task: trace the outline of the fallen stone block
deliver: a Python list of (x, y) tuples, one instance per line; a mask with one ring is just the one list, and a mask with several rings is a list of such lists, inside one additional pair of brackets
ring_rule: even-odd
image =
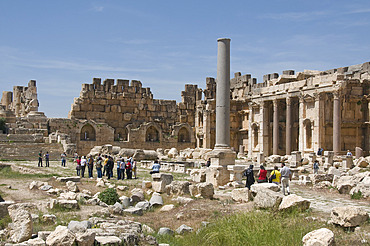
[(332, 231), (326, 228), (320, 228), (322, 229), (315, 230), (310, 232), (305, 235), (302, 239), (303, 246), (316, 246), (314, 245), (321, 246), (319, 245), (326, 246), (333, 246), (335, 245), (334, 234)]
[(331, 219), (332, 223), (343, 227), (354, 227), (359, 226), (366, 222), (368, 220), (369, 216), (365, 209), (359, 207), (349, 206), (345, 206), (341, 207), (334, 207), (331, 212)]
[(292, 195), (285, 196), (279, 206), (279, 210), (284, 210), (297, 209), (301, 211), (308, 209), (310, 206), (310, 201), (307, 200), (301, 197), (294, 194), (290, 194)]

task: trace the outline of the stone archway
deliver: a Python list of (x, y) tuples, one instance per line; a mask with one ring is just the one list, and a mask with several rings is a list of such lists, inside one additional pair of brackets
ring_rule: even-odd
[(189, 130), (185, 127), (181, 127), (179, 131), (178, 132), (178, 142), (190, 142), (190, 135)]
[(93, 126), (89, 124), (85, 124), (81, 129), (80, 134), (80, 140), (85, 141), (95, 141), (96, 139), (96, 134), (95, 130)]
[(159, 132), (154, 126), (150, 126), (146, 131), (145, 140), (147, 142), (158, 142), (160, 141)]

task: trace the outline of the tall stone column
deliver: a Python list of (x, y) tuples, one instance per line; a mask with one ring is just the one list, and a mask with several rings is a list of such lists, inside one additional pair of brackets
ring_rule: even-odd
[(279, 123), (278, 106), (278, 101), (279, 100), (275, 99), (273, 101), (273, 155), (278, 155), (279, 143)]
[(292, 98), (288, 97), (286, 99), (286, 155), (290, 155), (291, 154), (292, 144), (292, 121), (291, 114), (292, 116), (291, 107), (291, 99)]
[(206, 171), (206, 182), (211, 183), (215, 186), (224, 185), (230, 181), (230, 170), (234, 170), (231, 166), (235, 165), (236, 153), (230, 149), (230, 39), (225, 38), (217, 39), (218, 43), (217, 73), (216, 88), (216, 139), (215, 148), (208, 154), (211, 159), (211, 166)]
[(341, 110), (340, 103), (341, 105), (340, 96), (340, 92), (337, 90), (333, 92), (334, 99), (333, 102), (333, 150), (335, 155), (338, 155), (341, 150), (340, 135), (341, 137)]
[(216, 89), (216, 141), (215, 148), (230, 148), (230, 39), (226, 38), (221, 38), (217, 40), (218, 42), (217, 72)]

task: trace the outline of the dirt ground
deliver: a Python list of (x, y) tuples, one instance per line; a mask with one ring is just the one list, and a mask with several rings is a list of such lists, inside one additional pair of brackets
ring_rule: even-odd
[[(212, 200), (206, 199), (195, 199), (191, 202), (185, 205), (180, 205), (173, 201), (166, 195), (162, 195), (166, 204), (174, 204), (176, 208), (167, 212), (160, 212), (159, 209), (153, 209), (147, 212), (142, 216), (122, 216), (121, 219), (128, 219), (148, 225), (156, 230), (162, 227), (178, 228), (180, 225), (185, 224), (195, 229), (200, 227), (202, 221), (210, 221), (234, 213), (242, 211), (250, 211), (253, 207), (253, 203), (237, 203), (232, 201), (228, 195), (230, 191), (225, 190), (225, 195)], [(54, 177), (42, 178), (32, 178), (18, 177), (12, 178), (0, 177), (0, 192), (5, 200), (12, 200), (16, 202), (29, 202), (36, 203), (39, 210), (44, 214), (51, 213), (47, 207), (47, 202), (57, 197), (40, 190), (29, 190), (28, 185), (35, 180), (46, 182), (53, 187), (66, 190), (65, 184), (57, 181)], [(348, 205), (348, 204), (363, 207), (370, 213), (370, 204), (369, 200), (351, 200), (348, 195), (342, 195), (337, 192), (325, 190), (316, 190), (310, 187), (300, 186), (293, 182), (291, 185), (292, 192), (310, 200), (313, 212), (320, 216), (329, 217), (330, 211), (333, 206)], [(11, 162), (10, 164), (16, 167), (12, 169), (28, 173), (50, 174), (57, 173), (63, 176), (74, 176), (75, 172), (73, 164), (69, 163), (66, 169), (60, 166), (59, 162), (52, 162), (50, 168), (38, 168), (36, 162)], [(137, 187), (141, 188), (141, 184), (143, 180), (151, 180), (147, 170), (138, 169), (138, 179), (119, 181), (111, 178), (111, 183), (128, 186), (131, 188)], [(72, 218), (77, 218), (82, 220), (87, 219), (96, 212), (102, 209), (100, 206), (82, 205), (80, 210), (71, 212)], [(80, 190), (89, 190), (92, 194), (103, 191), (105, 188), (97, 187), (95, 179), (82, 178), (78, 186)], [(184, 180), (188, 178), (186, 175), (175, 175), (175, 179), (180, 179)], [(118, 191), (120, 196), (124, 195), (129, 196), (129, 191)], [(146, 199), (150, 199), (150, 195), (147, 195)]]

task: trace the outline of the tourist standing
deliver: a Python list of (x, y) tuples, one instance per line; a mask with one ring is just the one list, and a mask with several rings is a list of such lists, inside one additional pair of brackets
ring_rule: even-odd
[(83, 179), (85, 171), (85, 170), (87, 163), (87, 161), (86, 156), (83, 156), (81, 160), (81, 176)]
[(94, 160), (92, 156), (93, 155), (90, 155), (88, 161), (88, 170), (89, 178), (93, 178), (93, 168)]
[(109, 180), (112, 176), (113, 178), (113, 171), (114, 163), (113, 158), (109, 156), (107, 159), (108, 159), (107, 162), (107, 172), (106, 170), (108, 178)]
[(108, 176), (108, 165), (107, 167), (108, 163), (108, 156), (106, 155), (104, 156), (103, 165), (103, 171), (102, 175), (104, 176)]
[(353, 155), (350, 150), (347, 150), (347, 154), (345, 155), (349, 156), (353, 156)]
[(274, 170), (270, 173), (269, 180), (270, 183), (274, 183), (278, 185), (280, 184), (281, 173), (280, 172), (278, 169), (278, 166), (274, 166)]
[(260, 169), (257, 176), (258, 176), (258, 178), (257, 182), (260, 183), (264, 183), (268, 182), (267, 177), (267, 170), (264, 169), (266, 168), (262, 165), (260, 165)]
[(318, 174), (319, 168), (319, 161), (317, 160), (315, 160), (313, 164), (313, 172), (314, 174)]
[(50, 153), (46, 152), (45, 157), (45, 163), (46, 167), (49, 167), (49, 154)]
[(282, 169), (280, 170), (281, 176), (282, 191), (285, 196), (285, 190), (286, 190), (288, 195), (290, 195), (289, 185), (289, 181), (291, 181), (291, 179), (292, 175), (290, 169), (288, 167), (287, 168), (283, 162), (281, 165)]
[(120, 169), (121, 179), (124, 180), (125, 176), (125, 168), (126, 162), (125, 164), (124, 158), (122, 158), (120, 164)]
[(74, 161), (78, 161), (76, 160), (79, 159), (79, 156), (77, 152), (75, 152), (74, 155)]
[(61, 166), (64, 167), (66, 166), (66, 160), (67, 156), (65, 152), (64, 151), (61, 155)]
[(38, 167), (43, 167), (42, 160), (42, 151), (40, 151), (38, 155)]
[(158, 160), (154, 161), (154, 163), (152, 167), (152, 171), (150, 171), (150, 174), (157, 173), (159, 173), (160, 167), (160, 165), (158, 161), (156, 161)]
[(127, 179), (132, 179), (132, 165), (130, 161), (130, 159), (129, 159), (126, 164), (126, 173)]
[(253, 172), (253, 167), (255, 166), (251, 165), (250, 165), (248, 169), (245, 171), (245, 175), (247, 179), (246, 180), (246, 184), (245, 188), (246, 186), (249, 190), (250, 188), (250, 186), (255, 183), (255, 180)]
[(102, 159), (100, 155), (99, 155), (97, 159), (96, 164), (97, 176), (98, 178), (102, 178)]
[(121, 162), (121, 158), (118, 158), (117, 163), (117, 180), (120, 180), (121, 178), (121, 172), (120, 168)]
[(323, 148), (319, 148), (317, 154), (318, 156), (322, 156), (323, 152)]
[(77, 176), (80, 176), (81, 170), (81, 157), (77, 157), (76, 162), (76, 166)]

